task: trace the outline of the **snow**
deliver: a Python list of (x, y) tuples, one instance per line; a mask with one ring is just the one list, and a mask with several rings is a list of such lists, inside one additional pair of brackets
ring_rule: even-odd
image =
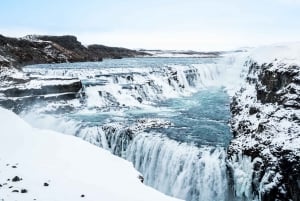
[(254, 49), (250, 52), (249, 57), (260, 64), (274, 62), (275, 60), (281, 63), (290, 64), (300, 65), (300, 42), (296, 42), (292, 43), (289, 43), (277, 44), (259, 47)]
[(220, 56), (217, 54), (219, 53), (210, 52), (212, 53), (206, 52), (197, 52), (193, 51), (175, 50), (146, 50), (142, 52), (144, 52), (152, 55), (150, 56), (144, 56), (147, 57), (157, 57), (174, 58), (178, 58), (182, 57), (186, 58), (190, 57), (191, 58), (206, 58), (211, 57), (211, 58)]
[(3, 61), (8, 62), (8, 61), (4, 56), (0, 55), (0, 61)]
[[(59, 200), (89, 200), (93, 201), (97, 200), (118, 201), (167, 200), (178, 200), (162, 194), (141, 183), (138, 178), (139, 174), (133, 167), (131, 163), (117, 157), (104, 150), (90, 144), (75, 137), (51, 131), (33, 128), (19, 117), (10, 111), (0, 108), (0, 117), (1, 127), (0, 140), (1, 144), (0, 149), (0, 185), (0, 199), (7, 201), (14, 200), (23, 200), (21, 201), (34, 200), (52, 201)], [(17, 182), (10, 181), (15, 175), (23, 179)], [(17, 193), (11, 191), (25, 189), (28, 193)], [(50, 186), (43, 186), (47, 182)]]
[(74, 79), (70, 80), (66, 79), (64, 80), (32, 80), (24, 85), (23, 87), (26, 89), (42, 88), (40, 87), (45, 86), (52, 86), (65, 85), (69, 85), (74, 83), (75, 82), (79, 82), (79, 80)]
[[(0, 76), (1, 78), (7, 76), (8, 76), (15, 79), (24, 79), (26, 78), (25, 74), (21, 71), (13, 68), (3, 67), (5, 68), (2, 68), (0, 72)], [(3, 81), (2, 79), (1, 81)]]
[[(258, 191), (257, 198), (259, 201), (262, 195), (276, 188), (284, 195), (289, 184), (285, 184), (281, 181), (288, 176), (285, 170), (280, 169), (279, 163), (285, 163), (290, 160), (290, 164), (300, 156), (300, 128), (299, 119), (300, 115), (299, 104), (299, 94), (300, 50), (300, 43), (295, 43), (291, 44), (279, 44), (261, 47), (254, 49), (245, 57), (244, 64), (248, 72), (244, 82), (241, 86), (241, 90), (236, 93), (235, 98), (235, 112), (232, 117), (231, 121), (231, 125), (236, 134), (229, 147), (230, 152), (239, 153), (245, 151), (249, 155), (253, 157), (258, 153), (258, 158), (252, 158), (253, 162), (244, 157), (234, 158), (230, 161), (233, 171), (234, 182), (236, 195), (240, 197), (243, 195), (247, 197), (249, 188), (245, 188), (249, 182), (255, 182), (259, 184), (254, 190)], [(258, 89), (269, 96), (271, 89), (269, 89), (272, 84), (281, 86), (275, 91), (279, 101), (273, 100), (264, 102), (257, 94)], [(263, 77), (265, 73), (269, 73), (277, 78), (266, 84), (261, 80), (269, 77)], [(262, 164), (261, 168), (254, 169), (254, 165), (257, 160), (260, 162), (256, 165)], [(252, 171), (261, 171), (265, 170), (258, 175)], [(251, 175), (250, 180), (244, 175)], [(248, 165), (242, 166), (245, 161)], [(256, 111), (250, 112), (251, 108)]]
[[(292, 116), (300, 117), (300, 110), (287, 108), (279, 104), (266, 103), (264, 104), (259, 101), (256, 96), (257, 92), (257, 87), (255, 84), (245, 83), (242, 85), (243, 91), (238, 93), (239, 103), (243, 110), (237, 115), (233, 117), (234, 127), (238, 128), (238, 123), (246, 120), (250, 122), (250, 130), (255, 131), (261, 123), (267, 127), (267, 132), (256, 133), (256, 137), (262, 141), (260, 142), (246, 135), (238, 137), (241, 138), (233, 141), (235, 142), (239, 141), (243, 146), (250, 147), (254, 145), (254, 143), (258, 143), (270, 141), (269, 147), (280, 147), (285, 150), (291, 150), (296, 154), (300, 155), (300, 145), (299, 141), (300, 135), (300, 125), (296, 121), (292, 121)], [(291, 44), (280, 44), (262, 47), (254, 49), (249, 54), (246, 61), (247, 68), (251, 65), (251, 61), (261, 65), (265, 63), (272, 63), (272, 66), (268, 66), (268, 71), (275, 72), (289, 72), (295, 74), (299, 73), (300, 67), (300, 43), (295, 43)], [(283, 93), (282, 97), (286, 100), (284, 104), (294, 106), (298, 104), (296, 101), (299, 94), (299, 86), (295, 80), (277, 92)], [(249, 78), (257, 80), (258, 76), (261, 71), (261, 68), (254, 72), (247, 74)], [(257, 114), (249, 115), (249, 107), (254, 107), (259, 109), (259, 117)], [(288, 93), (288, 88), (292, 88), (296, 90), (295, 94)], [(250, 142), (248, 144), (242, 143), (246, 141)], [(265, 87), (262, 83), (260, 87)]]

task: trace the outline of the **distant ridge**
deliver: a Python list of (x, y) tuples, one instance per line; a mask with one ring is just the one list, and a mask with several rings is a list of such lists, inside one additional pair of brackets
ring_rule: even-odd
[(149, 55), (148, 53), (124, 48), (114, 47), (109, 47), (102, 45), (90, 45), (86, 47), (79, 42), (75, 36), (68, 35), (60, 36), (36, 35), (30, 35), (20, 38), (13, 38), (0, 35), (0, 67), (8, 67), (13, 66), (19, 68), (25, 65), (45, 63), (79, 62), (96, 61), (102, 61), (103, 58), (108, 58), (117, 59), (125, 57), (133, 57)]

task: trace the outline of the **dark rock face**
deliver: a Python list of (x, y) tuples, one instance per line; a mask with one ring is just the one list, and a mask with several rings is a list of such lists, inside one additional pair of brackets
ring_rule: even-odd
[(109, 47), (102, 45), (89, 45), (88, 48), (89, 52), (97, 59), (99, 57), (105, 58), (120, 59), (124, 57), (129, 57), (144, 56), (149, 55), (149, 54), (142, 52), (137, 51), (124, 48), (113, 47)]
[(299, 142), (300, 134), (299, 108), (300, 100), (300, 84), (299, 80), (300, 74), (300, 66), (286, 64), (274, 61), (268, 64), (259, 64), (250, 60), (245, 63), (250, 68), (246, 80), (246, 88), (241, 89), (233, 98), (231, 105), (232, 118), (231, 121), (231, 126), (234, 136), (229, 147), (228, 152), (229, 162), (234, 155), (240, 153), (251, 158), (251, 165), (253, 169), (252, 176), (252, 188), (253, 196), (263, 201), (286, 200), (300, 201), (300, 146)]
[(79, 42), (75, 36), (71, 36), (65, 35), (67, 36), (36, 36), (36, 38), (43, 41), (47, 41), (51, 42), (56, 45), (54, 46), (60, 47), (68, 51), (72, 52), (72, 59), (74, 59), (76, 61), (102, 61), (102, 57), (97, 57), (97, 59), (90, 53), (88, 49)]
[[(21, 67), (27, 65), (45, 63), (52, 63), (75, 62), (98, 61), (102, 61), (103, 58), (112, 58), (133, 57), (146, 55), (147, 54), (138, 51), (122, 48), (117, 48), (100, 45), (92, 45), (87, 48), (80, 43), (75, 36), (27, 36), (23, 38), (11, 38), (0, 35), (0, 63), (0, 67), (3, 66), (7, 67), (10, 66), (17, 67)], [(6, 59), (1, 59), (2, 57)]]
[[(79, 61), (72, 58), (72, 53), (65, 50), (60, 47), (53, 44), (49, 42), (41, 41), (32, 41), (24, 39), (9, 38), (4, 36), (0, 35), (0, 54), (8, 60), (10, 66), (19, 67), (26, 65), (42, 63), (60, 63), (70, 61), (70, 62), (75, 61)], [(2, 66), (7, 66), (8, 61), (7, 63)]]
[[(287, 100), (285, 98), (287, 94), (294, 94), (298, 97), (293, 98), (294, 101), (299, 103), (300, 99), (299, 94), (300, 96), (299, 89), (295, 88), (299, 84), (298, 80), (300, 72), (299, 71), (299, 66), (294, 66), (294, 65), (287, 67), (290, 69), (287, 71), (283, 71), (282, 68), (285, 68), (284, 64), (272, 71), (273, 63), (267, 65), (265, 64), (262, 65), (262, 70), (258, 78), (261, 82), (257, 84), (256, 89), (257, 87), (257, 99), (264, 103), (276, 103), (284, 105)], [(299, 108), (300, 104), (291, 104), (290, 107)], [(258, 64), (253, 63), (251, 67), (256, 68), (258, 67), (252, 67)]]

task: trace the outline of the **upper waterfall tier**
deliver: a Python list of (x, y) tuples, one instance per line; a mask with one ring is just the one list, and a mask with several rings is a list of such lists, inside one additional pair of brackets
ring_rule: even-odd
[(230, 93), (232, 90), (232, 86), (236, 86), (240, 79), (240, 74), (241, 68), (233, 64), (232, 57), (226, 57), (224, 58), (208, 58), (204, 59), (186, 58), (175, 59), (165, 58), (141, 58), (137, 59), (109, 60), (99, 63), (55, 64), (57, 65), (37, 65), (24, 68), (24, 72), (37, 76), (58, 77), (75, 77), (81, 79), (84, 86), (84, 92), (86, 104), (89, 108), (126, 107), (143, 107), (155, 104), (155, 102), (177, 97), (190, 95), (202, 88), (217, 87), (224, 86)]

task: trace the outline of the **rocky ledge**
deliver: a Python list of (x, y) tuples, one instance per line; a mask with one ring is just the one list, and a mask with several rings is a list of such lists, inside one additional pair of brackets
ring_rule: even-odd
[(82, 84), (80, 80), (72, 78), (58, 77), (34, 76), (26, 75), (20, 71), (16, 69), (4, 69), (3, 67), (1, 72), (0, 70), (0, 106), (10, 109), (17, 113), (37, 102), (44, 101), (54, 101), (64, 100), (64, 101), (77, 98), (81, 95)]
[[(300, 61), (299, 56), (300, 44), (295, 44), (288, 46), (277, 46), (261, 48), (253, 52), (244, 65), (249, 69), (246, 79), (246, 83), (234, 97), (231, 106), (232, 118), (231, 125), (234, 137), (228, 149), (229, 161), (242, 163), (249, 159), (249, 163), (244, 163), (244, 167), (240, 167), (240, 171), (250, 174), (249, 182), (244, 182), (245, 188), (236, 194), (244, 200), (250, 200), (254, 199), (266, 201), (283, 200), (287, 200), (300, 201), (300, 89)], [(236, 189), (242, 189), (239, 185), (243, 185), (243, 182), (239, 182), (239, 178), (233, 178), (243, 175), (232, 168), (233, 182)]]

